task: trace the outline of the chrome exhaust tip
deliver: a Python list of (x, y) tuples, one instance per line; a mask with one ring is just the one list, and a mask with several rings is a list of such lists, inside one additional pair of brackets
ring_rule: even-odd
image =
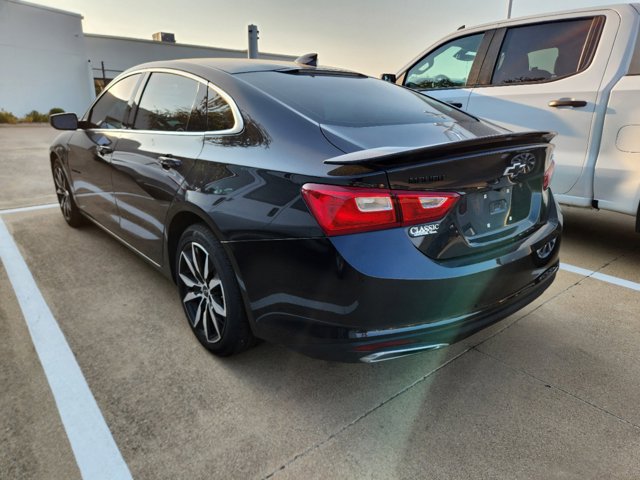
[(375, 363), (383, 361), (390, 360), (406, 356), (411, 355), (430, 350), (434, 350), (449, 346), (449, 343), (436, 343), (438, 344), (417, 345), (400, 348), (372, 353), (361, 358), (360, 361), (366, 363)]

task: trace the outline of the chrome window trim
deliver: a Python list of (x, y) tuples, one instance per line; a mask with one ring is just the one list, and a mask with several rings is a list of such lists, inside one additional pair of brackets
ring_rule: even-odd
[[(232, 97), (219, 87), (211, 82), (188, 72), (174, 69), (157, 67), (157, 68), (150, 67), (127, 72), (118, 76), (112, 80), (114, 84), (127, 77), (135, 74), (154, 73), (165, 73), (179, 75), (193, 80), (202, 84), (218, 93), (229, 105), (234, 119), (234, 126), (229, 129), (194, 132), (176, 131), (148, 130), (137, 130), (132, 128), (124, 129), (115, 129), (95, 128), (90, 130), (101, 132), (130, 132), (150, 134), (154, 134), (192, 136), (222, 136), (238, 134), (243, 131), (244, 127), (243, 119), (239, 109)], [(87, 113), (91, 111), (100, 99), (110, 88), (106, 88), (94, 102)]]

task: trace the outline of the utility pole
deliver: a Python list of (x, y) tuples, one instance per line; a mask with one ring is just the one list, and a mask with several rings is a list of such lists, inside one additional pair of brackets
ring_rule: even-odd
[(254, 59), (258, 58), (258, 33), (259, 33), (257, 25), (249, 24), (248, 27), (248, 58)]
[(512, 10), (512, 6), (513, 0), (507, 0), (507, 17), (505, 18), (509, 19), (511, 18)]

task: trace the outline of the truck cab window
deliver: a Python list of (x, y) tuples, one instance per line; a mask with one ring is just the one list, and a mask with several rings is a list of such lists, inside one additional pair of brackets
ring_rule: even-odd
[(480, 33), (473, 35), (457, 38), (439, 47), (428, 54), (409, 70), (406, 77), (405, 86), (416, 89), (434, 89), (457, 88), (466, 86), (467, 80), (484, 34)]
[(547, 81), (573, 74), (579, 71), (583, 54), (593, 18), (582, 18), (577, 20), (560, 21), (510, 28), (507, 32), (501, 48), (491, 82), (494, 85), (515, 84)]

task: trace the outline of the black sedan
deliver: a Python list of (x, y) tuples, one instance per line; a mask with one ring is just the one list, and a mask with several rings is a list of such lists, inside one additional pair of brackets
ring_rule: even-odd
[(510, 133), (414, 91), (349, 71), (293, 63), (246, 60), (196, 59), (144, 64), (123, 73), (111, 83), (79, 121), (74, 113), (51, 116), (51, 124), (63, 132), (51, 146), (50, 159), (56, 191), (65, 220), (74, 228), (89, 220), (108, 232), (175, 281), (189, 324), (202, 345), (219, 356), (238, 353), (262, 338), (323, 359), (373, 362), (446, 346), (508, 316), (537, 298), (555, 279), (562, 219), (548, 184), (553, 171), (551, 132)]

